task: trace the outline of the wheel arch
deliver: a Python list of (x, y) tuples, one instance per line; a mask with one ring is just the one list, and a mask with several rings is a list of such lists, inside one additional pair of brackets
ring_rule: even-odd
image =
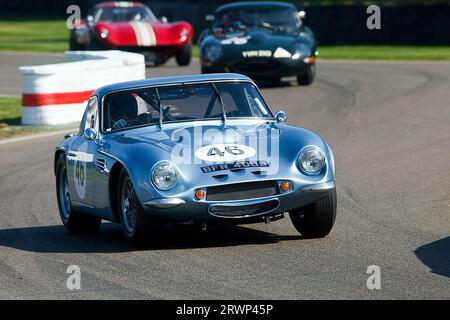
[(65, 154), (64, 150), (59, 149), (57, 150), (56, 151), (54, 157), (54, 172), (55, 176), (57, 174), (56, 169), (57, 171), (57, 163), (60, 156)]
[(120, 219), (120, 213), (119, 211), (117, 197), (119, 185), (119, 179), (120, 173), (124, 167), (121, 163), (117, 161), (112, 167), (110, 171), (109, 180), (109, 194), (110, 206), (113, 217), (119, 221)]

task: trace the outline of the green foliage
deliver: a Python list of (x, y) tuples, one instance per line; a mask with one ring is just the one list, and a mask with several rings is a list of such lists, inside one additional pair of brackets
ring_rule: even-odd
[(62, 52), (68, 49), (68, 45), (69, 31), (66, 26), (64, 20), (32, 20), (9, 18), (0, 18), (0, 51), (24, 51), (47, 52)]

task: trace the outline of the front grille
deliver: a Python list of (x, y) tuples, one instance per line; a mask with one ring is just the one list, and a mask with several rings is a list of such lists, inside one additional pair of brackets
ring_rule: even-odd
[(238, 63), (234, 66), (238, 71), (243, 72), (264, 72), (276, 70), (280, 67), (280, 63), (276, 61), (264, 60), (254, 60), (250, 61), (243, 61)]
[(251, 182), (208, 187), (206, 191), (206, 201), (218, 201), (241, 200), (247, 199), (260, 198), (274, 195), (279, 194), (279, 189), (277, 181), (258, 181), (256, 182)]
[(277, 208), (279, 204), (279, 200), (271, 200), (266, 202), (255, 204), (239, 206), (233, 206), (219, 205), (211, 206), (209, 209), (210, 213), (217, 216), (228, 217), (239, 217), (250, 216), (254, 215), (261, 214), (268, 212)]

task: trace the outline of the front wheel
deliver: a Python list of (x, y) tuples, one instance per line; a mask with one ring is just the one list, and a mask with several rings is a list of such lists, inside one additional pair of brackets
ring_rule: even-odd
[(306, 71), (302, 74), (297, 76), (297, 81), (299, 85), (311, 85), (314, 80), (316, 71), (316, 66), (314, 62), (313, 64), (307, 65), (306, 66)]
[(119, 177), (118, 200), (118, 207), (120, 210), (120, 221), (126, 238), (137, 244), (139, 244), (157, 236), (164, 226), (163, 223), (147, 215), (144, 211), (138, 199), (134, 188), (130, 178), (125, 169), (122, 169)]
[(187, 66), (190, 64), (192, 56), (192, 42), (190, 41), (182, 47), (176, 54), (175, 56), (177, 64), (180, 66)]
[(72, 232), (77, 233), (94, 233), (98, 231), (101, 223), (101, 218), (79, 212), (74, 209), (71, 204), (70, 191), (68, 181), (67, 169), (64, 155), (62, 153), (57, 161), (56, 174), (56, 189), (58, 206), (61, 219), (65, 227)]
[(305, 207), (291, 211), (289, 214), (292, 222), (297, 231), (305, 238), (322, 238), (329, 234), (335, 222), (337, 202), (336, 199), (336, 192), (334, 189), (329, 195)]

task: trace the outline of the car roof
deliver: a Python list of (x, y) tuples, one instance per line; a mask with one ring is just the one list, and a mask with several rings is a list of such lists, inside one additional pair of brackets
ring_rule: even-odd
[(296, 10), (297, 9), (295, 5), (290, 3), (274, 1), (244, 1), (240, 2), (235, 2), (223, 5), (217, 8), (216, 13), (231, 9), (243, 9), (243, 8), (247, 9), (270, 8), (292, 8)]
[(232, 73), (219, 73), (215, 74), (207, 74), (189, 75), (165, 77), (160, 77), (126, 82), (111, 84), (98, 88), (93, 94), (101, 97), (106, 94), (115, 91), (119, 91), (138, 88), (155, 86), (191, 84), (191, 83), (204, 82), (231, 81), (242, 81), (254, 83), (251, 79), (244, 75)]
[(102, 2), (96, 5), (95, 7), (98, 8), (107, 8), (134, 7), (142, 7), (146, 6), (144, 4), (140, 2), (128, 1), (110, 1), (106, 2)]

